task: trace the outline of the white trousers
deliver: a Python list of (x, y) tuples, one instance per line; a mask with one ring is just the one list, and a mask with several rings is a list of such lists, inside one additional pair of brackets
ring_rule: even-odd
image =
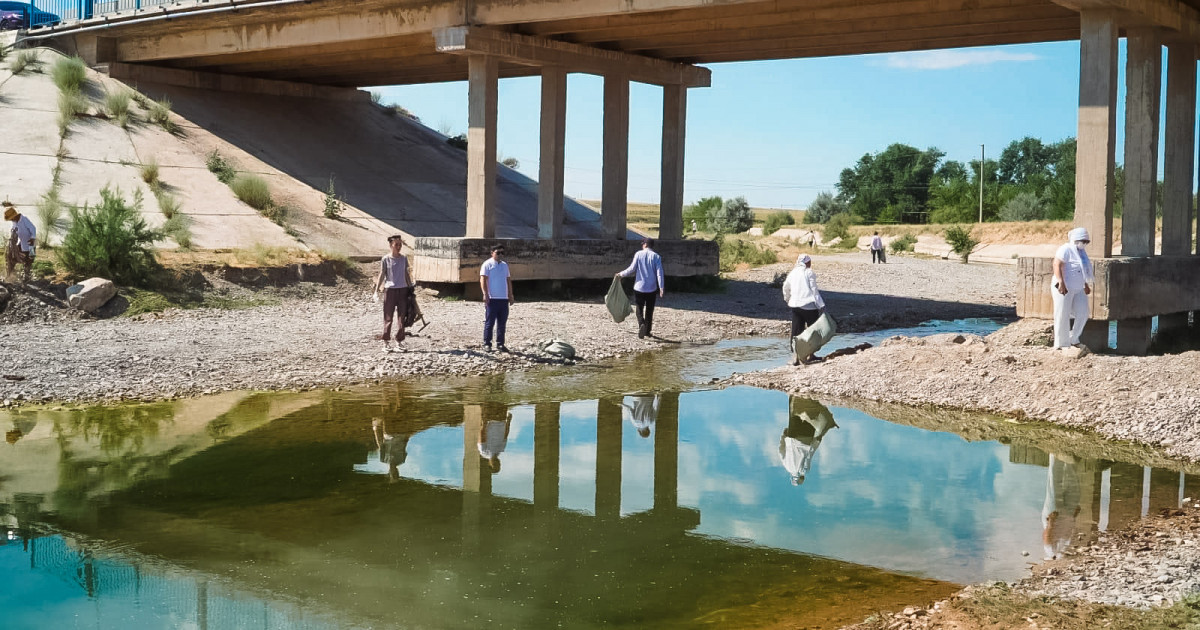
[(1064, 348), (1080, 343), (1080, 338), (1089, 315), (1089, 296), (1085, 294), (1082, 288), (1078, 290), (1068, 290), (1066, 295), (1060, 294), (1058, 290), (1051, 287), (1054, 311), (1054, 348)]

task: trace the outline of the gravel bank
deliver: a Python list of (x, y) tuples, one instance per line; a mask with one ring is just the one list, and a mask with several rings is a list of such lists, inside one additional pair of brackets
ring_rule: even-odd
[[(661, 339), (638, 340), (634, 318), (616, 325), (607, 314), (599, 295), (589, 301), (524, 301), (519, 284), (509, 324), (508, 354), (482, 352), (481, 334), (483, 313), (480, 303), (419, 297), (430, 326), (406, 340), (403, 352), (385, 353), (373, 336), (381, 331), (379, 308), (366, 297), (370, 281), (342, 282), (336, 287), (309, 285), (252, 293), (278, 303), (241, 310), (174, 310), (132, 318), (80, 319), (67, 316), (60, 302), (47, 298), (40, 311), (34, 307), (38, 296), (50, 294), (13, 288), (13, 304), (20, 304), (21, 323), (0, 323), (0, 375), (21, 380), (0, 379), (0, 404), (141, 400), (186, 396), (231, 389), (277, 389), (323, 387), (421, 375), (470, 375), (529, 369), (562, 362), (538, 352), (538, 341), (561, 337), (575, 345), (582, 363), (601, 364), (619, 355), (655, 349), (671, 343), (710, 343), (737, 335), (785, 335), (789, 319), (779, 291), (769, 283), (792, 265), (782, 264), (732, 274), (722, 294), (667, 293), (656, 314), (655, 332)], [(889, 265), (869, 266), (869, 255), (858, 253), (818, 257), (815, 266), (828, 303), (846, 331), (910, 325), (935, 318), (1011, 315), (1014, 270), (1008, 267), (957, 264), (944, 261), (899, 257)], [(220, 291), (247, 291), (213, 282)]]

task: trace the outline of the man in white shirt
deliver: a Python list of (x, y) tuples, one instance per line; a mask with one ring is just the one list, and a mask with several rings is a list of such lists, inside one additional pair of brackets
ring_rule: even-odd
[(31, 278), (31, 269), (35, 256), (35, 247), (36, 229), (32, 222), (25, 216), (17, 211), (14, 205), (6, 199), (2, 204), (4, 211), (4, 219), (12, 223), (11, 230), (6, 252), (6, 279), (11, 279), (18, 263), (22, 264), (24, 268), (24, 282), (29, 282)]
[(873, 235), (870, 248), (871, 250), (873, 264), (884, 262), (883, 257), (883, 253), (884, 245), (882, 239), (877, 231)]
[(485, 307), (485, 323), (483, 337), (485, 351), (491, 352), (492, 348), (493, 327), (496, 334), (497, 349), (502, 352), (508, 352), (505, 343), (506, 328), (510, 306), (514, 300), (510, 273), (508, 265), (503, 259), (505, 252), (504, 246), (499, 244), (492, 247), (491, 256), (481, 267), (480, 281)]
[(649, 336), (653, 337), (651, 331), (656, 299), (663, 296), (664, 275), (661, 258), (653, 249), (654, 239), (647, 237), (642, 239), (642, 249), (636, 253), (630, 266), (626, 269), (616, 274), (617, 277), (626, 277), (636, 272), (634, 289), (637, 319), (639, 324), (639, 339)]
[[(807, 254), (801, 254), (798, 258), (795, 266), (785, 279), (782, 290), (784, 298), (792, 313), (791, 338), (794, 338), (818, 320), (825, 307), (825, 303), (817, 287), (815, 274), (811, 268), (811, 257)], [(819, 360), (814, 355), (810, 355), (805, 361)]]

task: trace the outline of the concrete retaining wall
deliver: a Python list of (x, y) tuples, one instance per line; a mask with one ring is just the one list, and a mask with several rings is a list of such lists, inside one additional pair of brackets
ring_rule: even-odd
[[(1091, 318), (1095, 320), (1123, 320), (1200, 310), (1200, 256), (1156, 256), (1131, 258), (1093, 258), (1096, 279), (1091, 299)], [(1023, 317), (1051, 319), (1053, 315), (1053, 306), (1050, 291), (1053, 259), (1048, 257), (1022, 257), (1018, 263), (1017, 315)]]
[[(552, 280), (609, 278), (629, 265), (633, 256), (641, 247), (638, 240), (530, 239), (476, 239), (441, 237), (422, 237), (414, 239), (413, 269), (415, 281), (423, 282), (478, 283), (480, 265), (489, 257), (491, 247), (497, 242), (505, 244), (507, 261), (514, 280)], [(698, 240), (658, 241), (654, 249), (662, 256), (665, 274), (669, 276), (695, 276), (716, 274), (719, 270), (719, 250), (715, 242)]]

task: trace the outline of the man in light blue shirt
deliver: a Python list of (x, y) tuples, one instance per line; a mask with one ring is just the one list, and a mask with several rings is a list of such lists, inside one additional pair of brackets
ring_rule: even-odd
[(661, 258), (653, 249), (654, 239), (648, 237), (642, 239), (642, 250), (636, 253), (630, 266), (623, 271), (617, 273), (616, 277), (626, 277), (636, 272), (634, 289), (637, 319), (639, 324), (639, 339), (649, 336), (653, 337), (651, 330), (656, 299), (663, 296), (664, 277)]

